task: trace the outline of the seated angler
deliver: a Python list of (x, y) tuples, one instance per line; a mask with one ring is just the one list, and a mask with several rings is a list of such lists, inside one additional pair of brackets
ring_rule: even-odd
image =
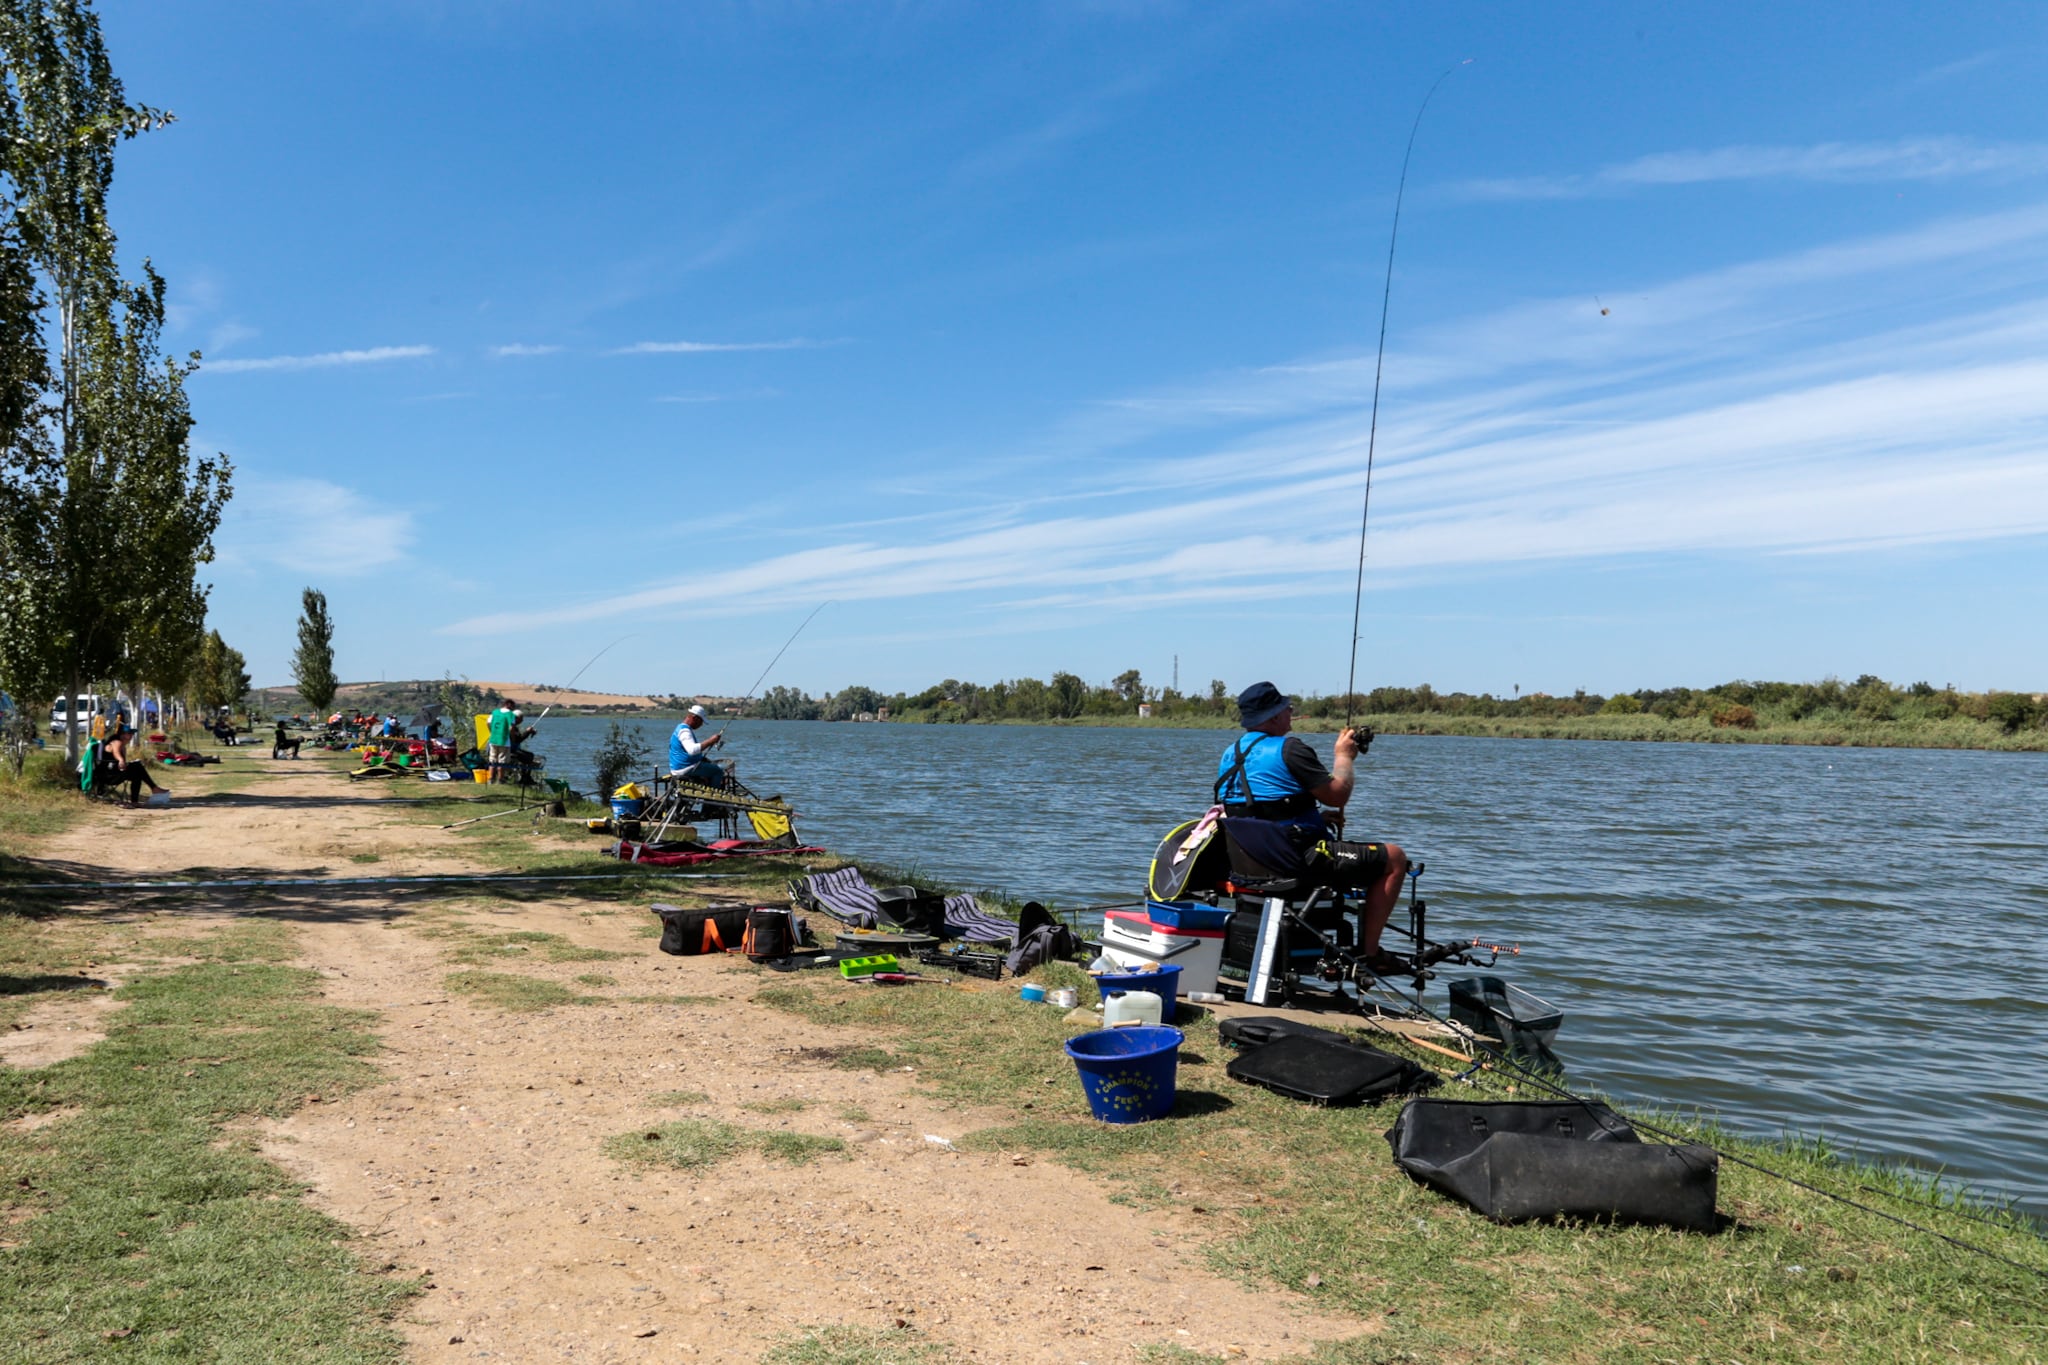
[(302, 740), (289, 735), (284, 721), (278, 719), (275, 723), (272, 758), (280, 759), (288, 756), (297, 760)]
[(705, 786), (723, 788), (726, 784), (726, 772), (710, 757), (710, 750), (723, 744), (723, 731), (701, 740), (697, 732), (708, 718), (708, 711), (700, 704), (689, 707), (683, 720), (672, 734), (669, 744), (669, 776)]
[(104, 782), (111, 789), (125, 782), (129, 788), (130, 804), (139, 804), (141, 787), (146, 783), (153, 794), (168, 790), (155, 783), (145, 763), (133, 754), (132, 745), (135, 732), (132, 727), (121, 726), (104, 743), (100, 762), (112, 776)]
[(1333, 773), (1305, 741), (1292, 736), (1292, 703), (1269, 681), (1248, 687), (1238, 698), (1243, 734), (1221, 754), (1214, 793), (1228, 820), (1251, 822), (1247, 834), (1262, 827), (1300, 862), (1302, 878), (1326, 887), (1366, 891), (1362, 928), (1368, 968), (1379, 974), (1400, 972), (1407, 964), (1381, 949), (1380, 940), (1409, 866), (1403, 850), (1395, 844), (1343, 842), (1334, 836), (1343, 826), (1343, 809), (1354, 792), (1354, 760), (1370, 746), (1373, 731), (1345, 729), (1336, 737)]

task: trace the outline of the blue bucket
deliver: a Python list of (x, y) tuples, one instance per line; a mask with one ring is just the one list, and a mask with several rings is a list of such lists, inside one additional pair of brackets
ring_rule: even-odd
[(1176, 1007), (1175, 998), (1180, 992), (1181, 967), (1177, 964), (1161, 965), (1157, 971), (1138, 973), (1100, 973), (1092, 976), (1104, 1000), (1113, 991), (1148, 992), (1159, 997), (1162, 1005), (1161, 1016), (1163, 1022), (1169, 1022), (1175, 1018)]
[(1064, 1048), (1077, 1067), (1092, 1114), (1104, 1122), (1122, 1124), (1159, 1119), (1170, 1113), (1175, 1103), (1178, 1051), (1184, 1036), (1179, 1029), (1163, 1025), (1144, 1025), (1085, 1033), (1069, 1040)]
[(647, 803), (642, 799), (613, 797), (610, 802), (614, 817), (620, 820), (636, 819), (640, 817)]

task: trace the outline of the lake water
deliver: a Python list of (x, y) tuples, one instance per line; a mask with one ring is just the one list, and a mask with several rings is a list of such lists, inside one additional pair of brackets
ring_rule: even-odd
[[(1823, 1134), (1838, 1146), (1936, 1169), (2048, 1216), (2048, 995), (2037, 964), (2048, 943), (2048, 755), (1384, 736), (1372, 746), (1351, 808), (1353, 837), (1393, 839), (1423, 861), (1433, 935), (1521, 943), (1524, 954), (1499, 970), (1567, 1012), (1557, 1049), (1573, 1082), (1646, 1107), (1714, 1112), (1729, 1129), (1754, 1135)], [(850, 857), (912, 868), (948, 883), (1074, 906), (1140, 895), (1151, 849), (1170, 827), (1203, 811), (1225, 731), (739, 722), (725, 750), (750, 788), (793, 800), (804, 837)], [(548, 719), (533, 746), (581, 790), (606, 720)], [(660, 753), (672, 722), (637, 726)], [(1328, 760), (1331, 736), (1307, 736)]]

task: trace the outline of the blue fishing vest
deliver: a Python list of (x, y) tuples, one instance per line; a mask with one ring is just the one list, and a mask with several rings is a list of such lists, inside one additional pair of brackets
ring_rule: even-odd
[[(1226, 805), (1253, 802), (1271, 802), (1306, 794), (1298, 781), (1286, 767), (1283, 756), (1285, 737), (1249, 732), (1234, 742), (1220, 757), (1215, 792), (1217, 801)], [(1239, 783), (1236, 776), (1237, 759), (1241, 753), (1243, 757), (1244, 781)]]
[(682, 741), (683, 735), (689, 728), (687, 721), (680, 724), (672, 734), (669, 743), (669, 768), (671, 772), (679, 771), (692, 761), (685, 751)]

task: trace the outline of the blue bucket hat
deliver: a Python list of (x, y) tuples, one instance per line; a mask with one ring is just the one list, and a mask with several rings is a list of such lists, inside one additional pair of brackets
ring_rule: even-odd
[(1264, 724), (1292, 705), (1291, 699), (1282, 693), (1269, 681), (1262, 681), (1247, 688), (1239, 694), (1237, 701), (1240, 711), (1240, 725), (1246, 729), (1252, 729)]

